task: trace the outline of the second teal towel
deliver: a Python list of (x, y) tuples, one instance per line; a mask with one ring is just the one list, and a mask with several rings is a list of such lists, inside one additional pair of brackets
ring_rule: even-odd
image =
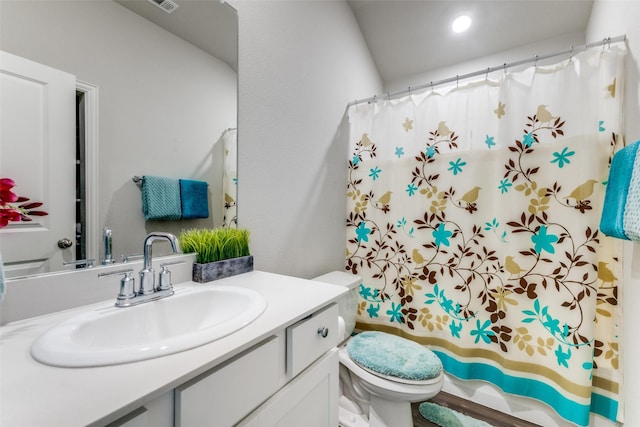
[[(609, 173), (600, 225), (600, 229), (605, 235), (631, 241), (630, 234), (637, 234), (638, 224), (632, 220), (640, 216), (640, 207), (637, 202), (639, 189), (637, 183), (637, 176), (635, 185), (633, 185), (634, 166), (636, 162), (637, 152), (640, 145), (640, 140), (618, 151), (613, 157)], [(636, 176), (640, 171), (635, 171)]]
[(193, 180), (180, 179), (180, 194), (182, 206), (182, 219), (209, 218), (208, 195), (208, 185), (206, 182)]
[(179, 180), (170, 178), (155, 176), (144, 176), (142, 187), (142, 208), (145, 220), (179, 220), (182, 216), (180, 190)]

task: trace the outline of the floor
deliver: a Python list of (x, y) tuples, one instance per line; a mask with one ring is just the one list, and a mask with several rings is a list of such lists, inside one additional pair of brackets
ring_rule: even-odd
[[(494, 410), (473, 402), (459, 398), (446, 392), (441, 392), (430, 401), (457, 411), (464, 414), (486, 422), (495, 427), (542, 427), (537, 425)], [(412, 404), (414, 427), (438, 427), (438, 425), (425, 420), (418, 411), (419, 403)]]

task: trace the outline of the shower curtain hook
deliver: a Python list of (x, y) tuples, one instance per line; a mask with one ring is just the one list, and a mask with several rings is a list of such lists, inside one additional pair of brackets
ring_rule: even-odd
[(536, 53), (535, 58), (534, 67), (537, 68), (538, 58), (539, 60), (539, 55), (537, 54)]
[(573, 59), (573, 51), (574, 47), (572, 44), (570, 47), (570, 54), (569, 61), (572, 61)]
[(459, 84), (459, 75), (456, 75), (456, 88), (460, 87), (458, 86)]
[(490, 67), (488, 67), (486, 71), (485, 77), (485, 81), (489, 80), (488, 79), (488, 75), (490, 71)]
[(506, 61), (503, 65), (504, 76), (508, 75), (507, 74), (507, 65)]
[(431, 91), (432, 93), (434, 89), (433, 88), (433, 81), (430, 82)]
[(408, 86), (408, 93), (410, 97), (411, 95), (411, 86)]
[(389, 90), (387, 93), (387, 98), (389, 102), (391, 101), (390, 94)]

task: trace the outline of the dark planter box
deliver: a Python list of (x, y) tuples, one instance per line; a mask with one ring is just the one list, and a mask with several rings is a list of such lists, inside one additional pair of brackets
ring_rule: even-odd
[(193, 282), (204, 283), (231, 276), (248, 272), (253, 270), (253, 255), (235, 258), (208, 263), (204, 264), (196, 263), (193, 264)]

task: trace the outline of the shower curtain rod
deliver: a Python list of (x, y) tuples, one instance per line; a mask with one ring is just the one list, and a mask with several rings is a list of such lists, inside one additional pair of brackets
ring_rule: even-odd
[(347, 104), (347, 109), (352, 106), (364, 103), (375, 103), (379, 99), (389, 99), (396, 98), (402, 95), (409, 94), (413, 91), (418, 91), (429, 88), (466, 79), (501, 70), (529, 63), (547, 59), (559, 56), (572, 55), (576, 52), (586, 50), (591, 48), (613, 43), (622, 42), (626, 40), (626, 35), (614, 37), (607, 37), (600, 41), (590, 43), (576, 47), (571, 46), (569, 50), (543, 55), (538, 55), (526, 59), (500, 65), (453, 77), (431, 82), (413, 87), (409, 86), (407, 89), (392, 93), (387, 93), (379, 96), (375, 95), (371, 97), (351, 102)]

